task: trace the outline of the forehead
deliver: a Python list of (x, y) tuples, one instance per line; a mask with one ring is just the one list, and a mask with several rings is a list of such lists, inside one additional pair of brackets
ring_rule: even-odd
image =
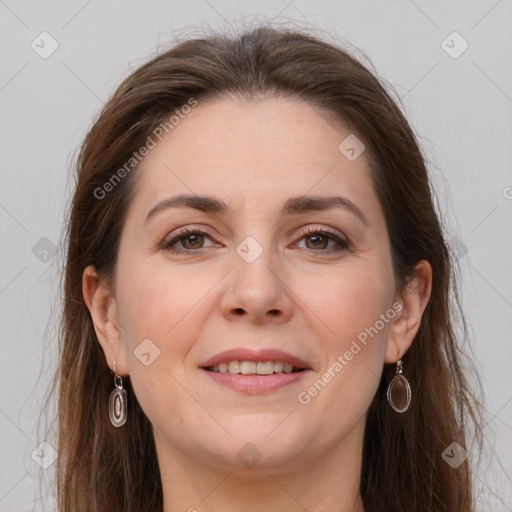
[(177, 193), (209, 195), (221, 197), (235, 207), (243, 205), (262, 206), (275, 203), (280, 208), (288, 197), (310, 194), (319, 195), (337, 191), (355, 201), (366, 202), (376, 200), (368, 170), (368, 163), (364, 153), (354, 160), (348, 159), (340, 149), (340, 144), (350, 135), (350, 129), (342, 124), (328, 122), (314, 107), (302, 101), (288, 98), (270, 98), (262, 100), (238, 101), (232, 99), (221, 99), (201, 102), (177, 123), (148, 154), (137, 171), (140, 175), (136, 185), (133, 208), (141, 214), (155, 203)]

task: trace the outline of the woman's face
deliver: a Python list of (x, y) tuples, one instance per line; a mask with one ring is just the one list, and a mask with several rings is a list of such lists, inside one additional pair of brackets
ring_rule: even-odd
[[(362, 437), (366, 412), (376, 391), (389, 346), (393, 321), (400, 316), (384, 217), (371, 181), (366, 154), (349, 139), (340, 145), (351, 132), (329, 124), (305, 102), (282, 98), (243, 102), (226, 99), (200, 103), (153, 148), (137, 171), (139, 179), (122, 234), (116, 277), (115, 304), (121, 344), (116, 354), (105, 350), (110, 364), (115, 356), (118, 374), (129, 374), (137, 399), (153, 426), (157, 448), (187, 455), (217, 467), (250, 466), (256, 461), (260, 467), (303, 465), (330, 451), (354, 446), (353, 439)], [(267, 374), (284, 368), (281, 363), (307, 367), (300, 372)], [(167, 208), (164, 203), (183, 195), (190, 197)], [(218, 372), (207, 369), (213, 360), (224, 363)], [(260, 374), (230, 374), (239, 369)]]

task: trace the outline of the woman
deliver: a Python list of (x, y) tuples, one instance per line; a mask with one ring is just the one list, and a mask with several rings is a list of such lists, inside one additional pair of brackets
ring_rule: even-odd
[(257, 511), (473, 511), (471, 474), (466, 454), (468, 418), (477, 421), (478, 410), (467, 385), (452, 324), (455, 304), (449, 300), (454, 284), (450, 256), (433, 203), (425, 164), (410, 126), (377, 78), (344, 50), (304, 33), (263, 27), (230, 37), (219, 34), (183, 41), (136, 70), (119, 87), (87, 135), (77, 162), (77, 181), (69, 218), (60, 375), (58, 492), (60, 511)]

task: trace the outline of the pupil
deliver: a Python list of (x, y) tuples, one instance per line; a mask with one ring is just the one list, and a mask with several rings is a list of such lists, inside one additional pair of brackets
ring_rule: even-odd
[[(309, 237), (309, 239), (314, 242), (313, 243), (314, 246), (317, 247), (322, 246), (320, 247), (325, 247), (325, 237), (322, 235), (313, 235)], [(324, 239), (324, 244), (322, 244), (321, 239)], [(316, 238), (317, 242), (315, 242), (312, 240), (315, 240)], [(320, 243), (318, 243), (319, 239), (320, 241)]]
[(201, 235), (193, 234), (192, 235), (188, 235), (186, 239), (187, 245), (191, 245), (193, 246), (199, 243), (199, 238), (200, 240)]

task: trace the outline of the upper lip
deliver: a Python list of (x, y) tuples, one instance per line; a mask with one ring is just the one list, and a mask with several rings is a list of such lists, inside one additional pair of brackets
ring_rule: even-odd
[(200, 365), (205, 368), (215, 366), (221, 363), (228, 363), (231, 361), (244, 361), (263, 362), (270, 361), (288, 363), (292, 364), (295, 368), (302, 369), (311, 369), (308, 363), (300, 358), (278, 349), (264, 349), (256, 351), (248, 348), (242, 347), (223, 351), (217, 354)]

